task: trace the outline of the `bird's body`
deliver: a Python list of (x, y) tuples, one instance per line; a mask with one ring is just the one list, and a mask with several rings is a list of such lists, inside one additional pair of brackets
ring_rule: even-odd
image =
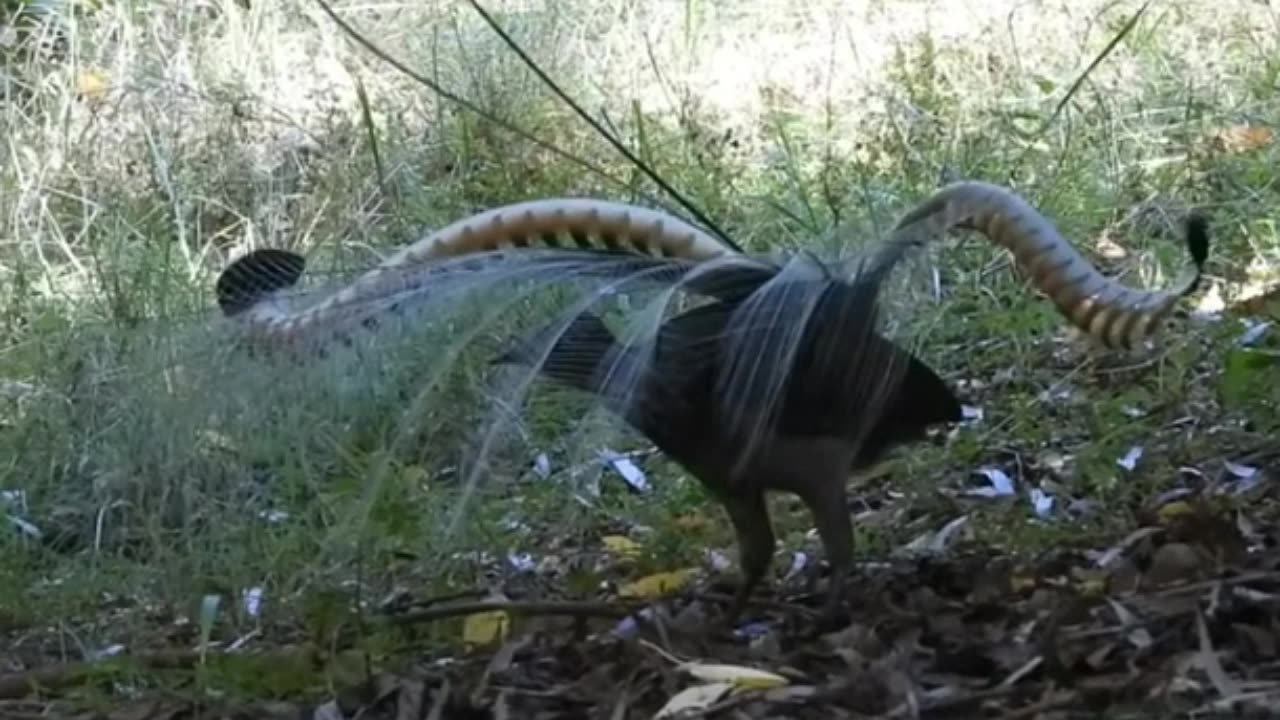
[[(547, 327), (501, 356), (497, 361), (528, 366), (554, 381), (591, 393), (690, 473), (727, 511), (737, 534), (743, 578), (730, 618), (737, 617), (751, 591), (766, 574), (776, 544), (765, 499), (766, 491), (794, 493), (811, 511), (833, 573), (824, 616), (836, 611), (852, 557), (852, 527), (846, 500), (846, 481), (851, 470), (871, 465), (893, 447), (923, 438), (929, 426), (961, 419), (959, 399), (929, 367), (875, 331), (874, 286), (831, 280), (809, 282), (797, 295), (813, 299), (812, 309), (799, 332), (772, 415), (766, 395), (745, 399), (739, 394), (752, 374), (769, 373), (766, 366), (733, 367), (742, 358), (732, 352), (740, 344), (769, 346), (779, 328), (751, 320), (771, 313), (743, 313), (744, 300), (710, 302), (665, 321), (649, 343), (621, 344), (596, 314), (578, 314), (565, 328)], [(766, 416), (763, 424), (740, 421)], [(794, 323), (794, 317), (780, 316), (779, 323)]]

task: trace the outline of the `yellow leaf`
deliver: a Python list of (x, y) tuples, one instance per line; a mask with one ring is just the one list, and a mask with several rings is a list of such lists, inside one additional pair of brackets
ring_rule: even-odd
[(757, 689), (768, 689), (788, 684), (788, 680), (783, 676), (749, 667), (724, 664), (712, 664), (689, 662), (681, 665), (677, 668), (703, 681), (714, 682), (727, 682), (738, 688)]
[(1194, 509), (1191, 504), (1185, 501), (1175, 501), (1162, 506), (1157, 512), (1157, 516), (1164, 522), (1168, 522), (1174, 519), (1194, 514)]
[(647, 576), (621, 587), (618, 593), (623, 597), (631, 597), (650, 598), (664, 595), (679, 589), (683, 586), (698, 572), (697, 568), (687, 568), (681, 570), (659, 573)]
[(628, 559), (637, 557), (641, 551), (641, 546), (637, 543), (629, 538), (619, 535), (609, 535), (602, 537), (602, 542), (607, 550), (614, 555)]
[(491, 645), (505, 639), (509, 626), (509, 617), (505, 611), (496, 610), (468, 615), (464, 621), (463, 638), (465, 644), (474, 647)]
[(74, 80), (77, 94), (86, 99), (97, 100), (102, 98), (106, 91), (108, 84), (107, 76), (100, 71), (93, 69), (87, 69), (79, 72)]

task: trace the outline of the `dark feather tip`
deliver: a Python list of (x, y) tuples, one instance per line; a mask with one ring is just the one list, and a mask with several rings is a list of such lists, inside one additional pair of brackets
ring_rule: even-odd
[(215, 290), (218, 303), (224, 315), (230, 317), (248, 310), (270, 293), (293, 286), (298, 280), (305, 268), (305, 258), (293, 252), (277, 249), (264, 249), (254, 251), (235, 261), (222, 272), (216, 281)]
[(1208, 220), (1206, 216), (1198, 212), (1192, 212), (1185, 221), (1185, 234), (1188, 250), (1197, 268), (1202, 268), (1207, 260), (1210, 242)]

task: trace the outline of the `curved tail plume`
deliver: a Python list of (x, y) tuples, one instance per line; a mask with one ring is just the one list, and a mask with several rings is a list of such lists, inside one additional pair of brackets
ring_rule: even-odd
[(234, 316), (251, 309), (269, 295), (295, 285), (305, 268), (306, 262), (302, 256), (288, 251), (268, 248), (254, 251), (236, 260), (221, 273), (215, 285), (215, 292), (219, 306), (226, 316)]
[[(617, 262), (632, 257), (631, 269), (671, 264), (676, 270), (688, 270), (695, 263), (735, 256), (751, 262), (706, 232), (674, 216), (640, 206), (586, 198), (550, 198), (505, 205), (462, 218), (397, 251), (346, 286), (312, 306), (292, 312), (246, 312), (276, 290), (293, 285), (301, 271), (301, 257), (278, 250), (259, 250), (231, 264), (218, 279), (218, 296), (225, 315), (235, 316), (261, 335), (287, 341), (307, 328), (365, 313), (370, 302), (425, 288), (425, 275), (449, 270), (440, 261), (473, 257), (501, 260), (504, 252), (541, 249), (547, 265), (611, 264), (614, 275), (620, 273)], [(279, 267), (297, 271), (281, 273)]]
[[(285, 339), (313, 325), (361, 314), (361, 304), (423, 287), (423, 274), (445, 270), (436, 261), (535, 249), (570, 251), (545, 254), (548, 263), (575, 264), (629, 256), (637, 259), (636, 267), (669, 264), (683, 272), (696, 263), (736, 256), (753, 263), (700, 228), (667, 213), (633, 205), (586, 198), (552, 198), (510, 204), (465, 217), (396, 252), (344, 288), (308, 308), (293, 312), (244, 313), (268, 291), (293, 283), (301, 271), (300, 258), (291, 264), (274, 255), (259, 258), (287, 271), (272, 270), (265, 278), (254, 279), (243, 267), (231, 266), (219, 280), (219, 298), (227, 315), (238, 313), (260, 334)], [(1141, 290), (1102, 275), (1047, 220), (1019, 195), (1005, 187), (978, 181), (963, 181), (947, 185), (906, 213), (895, 226), (891, 238), (873, 253), (867, 272), (887, 273), (905, 253), (933, 236), (959, 226), (976, 230), (996, 244), (1010, 250), (1035, 287), (1046, 294), (1072, 325), (1108, 348), (1131, 348), (1152, 336), (1179, 301), (1198, 286), (1209, 245), (1207, 220), (1194, 214), (1186, 222), (1186, 239), (1193, 266), (1168, 290)], [(244, 289), (224, 303), (224, 285)], [(759, 263), (765, 274), (777, 272), (776, 266)]]
[(939, 234), (953, 227), (969, 227), (981, 233), (991, 241), (1009, 250), (1037, 289), (1045, 293), (1073, 325), (1106, 347), (1129, 349), (1153, 336), (1162, 320), (1171, 313), (1179, 299), (1196, 290), (1209, 252), (1208, 220), (1197, 214), (1189, 215), (1185, 225), (1185, 239), (1192, 264), (1169, 290), (1142, 290), (1126, 286), (1114, 279), (1103, 276), (1055, 229), (1054, 225), (1009, 188), (978, 181), (963, 181), (947, 185), (906, 214), (895, 226), (893, 238), (881, 252), (897, 253), (922, 242), (927, 234)]

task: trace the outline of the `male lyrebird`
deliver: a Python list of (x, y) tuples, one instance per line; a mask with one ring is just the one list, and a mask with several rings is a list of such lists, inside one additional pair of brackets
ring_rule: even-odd
[(1186, 222), (1192, 269), (1171, 292), (1130, 289), (1100, 274), (1038, 213), (1013, 192), (984, 182), (963, 182), (943, 188), (902, 218), (890, 238), (847, 267), (829, 266), (804, 257), (773, 262), (736, 254), (700, 229), (670, 215), (635, 206), (584, 199), (539, 200), (496, 208), (458, 221), (409, 246), (321, 302), (295, 312), (269, 302), (276, 291), (294, 284), (304, 268), (301, 256), (277, 250), (258, 250), (233, 263), (217, 282), (223, 313), (243, 324), (261, 343), (293, 347), (364, 326), (380, 314), (431, 291), (432, 278), (483, 274), (503, 265), (531, 268), (523, 277), (554, 284), (572, 276), (666, 285), (701, 303), (659, 323), (657, 331), (636, 340), (621, 341), (587, 306), (578, 307), (522, 339), (497, 358), (593, 394), (695, 476), (728, 510), (739, 539), (744, 577), (731, 617), (767, 570), (774, 544), (763, 493), (769, 489), (797, 493), (811, 510), (833, 570), (825, 611), (837, 610), (851, 553), (852, 532), (845, 500), (847, 471), (869, 462), (894, 446), (920, 438), (931, 425), (960, 419), (959, 400), (933, 370), (877, 330), (880, 285), (902, 256), (934, 235), (957, 226), (971, 227), (1007, 249), (1074, 326), (1106, 346), (1129, 347), (1150, 337), (1182, 296), (1196, 288), (1208, 245), (1206, 222), (1195, 215)]

